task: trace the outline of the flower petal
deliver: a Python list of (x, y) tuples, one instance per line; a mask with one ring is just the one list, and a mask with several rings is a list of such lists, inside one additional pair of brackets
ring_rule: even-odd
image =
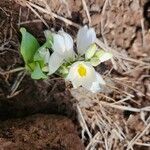
[(62, 30), (61, 29), (58, 33), (64, 38), (65, 48), (64, 56), (66, 59), (73, 58), (74, 60), (75, 54), (75, 53), (73, 49), (73, 40), (71, 36), (67, 33)]
[(100, 92), (101, 89), (100, 84), (103, 84), (104, 86), (105, 82), (102, 77), (97, 71), (96, 74), (96, 81), (92, 83), (92, 86), (88, 89), (94, 93), (99, 92)]
[(52, 48), (54, 51), (55, 52), (59, 53), (60, 55), (64, 55), (63, 54), (65, 51), (65, 44), (63, 36), (62, 36), (58, 34), (54, 34), (53, 32), (52, 36), (53, 34), (53, 43)]
[(49, 64), (48, 68), (49, 66), (49, 71), (48, 75), (50, 75), (56, 72), (57, 70), (63, 63), (64, 58), (56, 52), (53, 52), (49, 59), (49, 61), (48, 66)]
[(101, 75), (97, 72), (96, 73), (96, 80), (101, 84), (105, 85), (106, 84), (104, 80)]
[(77, 49), (79, 54), (83, 55), (88, 47), (95, 42), (96, 38), (96, 34), (93, 28), (89, 28), (89, 30), (87, 26), (85, 26), (80, 29), (79, 30), (77, 36)]
[(68, 50), (73, 49), (73, 40), (71, 36), (67, 33), (62, 30), (61, 29), (58, 33), (64, 38), (65, 46), (66, 49)]

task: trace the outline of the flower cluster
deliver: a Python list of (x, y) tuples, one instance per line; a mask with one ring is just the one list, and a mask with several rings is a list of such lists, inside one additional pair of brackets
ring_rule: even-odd
[[(31, 77), (34, 79), (39, 79), (46, 78), (48, 75), (57, 74), (65, 78), (66, 81), (70, 81), (75, 89), (81, 86), (93, 92), (97, 92), (100, 91), (100, 84), (106, 84), (102, 77), (99, 73), (95, 71), (94, 67), (98, 65), (102, 62), (106, 61), (112, 57), (112, 54), (104, 51), (98, 48), (95, 43), (96, 39), (96, 34), (93, 28), (89, 28), (86, 26), (80, 28), (77, 35), (76, 48), (75, 48), (73, 39), (70, 35), (62, 30), (58, 31), (58, 33), (53, 33), (47, 29), (45, 32), (46, 42), (40, 48), (39, 44), (35, 38), (23, 28), (21, 28), (22, 38), (21, 49), (21, 53), (24, 59), (26, 66), (27, 70), (31, 71)], [(53, 52), (50, 54), (50, 50)], [(32, 40), (32, 45), (31, 43)]]

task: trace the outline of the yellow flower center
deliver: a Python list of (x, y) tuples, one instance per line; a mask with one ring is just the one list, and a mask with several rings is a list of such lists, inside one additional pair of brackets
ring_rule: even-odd
[(78, 72), (81, 77), (87, 76), (86, 75), (87, 72), (85, 67), (81, 64), (79, 64), (78, 67)]

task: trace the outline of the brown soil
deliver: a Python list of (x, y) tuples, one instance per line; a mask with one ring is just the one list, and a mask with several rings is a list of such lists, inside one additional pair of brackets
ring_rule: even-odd
[[(4, 75), (0, 73), (0, 139), (0, 149), (11, 149), (37, 149), (68, 150), (83, 149), (83, 147), (77, 133), (76, 128), (80, 128), (77, 121), (76, 109), (73, 106), (73, 99), (69, 91), (65, 88), (65, 84), (63, 80), (56, 76), (52, 77), (46, 81), (33, 81), (27, 74), (17, 89), (18, 93), (10, 98), (11, 88), (15, 82), (20, 77), (17, 71), (16, 73)], [(119, 50), (120, 53), (126, 53), (133, 58), (147, 62), (150, 54), (150, 44), (149, 20), (150, 16), (148, 10), (150, 6), (150, 2), (143, 0), (124, 1), (120, 0), (111, 0), (104, 11), (104, 7), (106, 0), (85, 0), (91, 17), (91, 26), (96, 29), (97, 37), (113, 48)], [(11, 69), (25, 66), (19, 52), (19, 42), (21, 37), (18, 29), (23, 26), (43, 43), (44, 39), (43, 31), (47, 28), (37, 16), (29, 9), (24, 4), (25, 0), (9, 0), (0, 1), (0, 72), (12, 70)], [(129, 102), (130, 106), (139, 108), (149, 106), (150, 104), (149, 94), (150, 90), (149, 86), (150, 82), (148, 76), (150, 72), (147, 68), (141, 68), (128, 74), (123, 74), (124, 70), (119, 66), (118, 70), (113, 69), (111, 73), (112, 77), (125, 77), (125, 83), (131, 82), (128, 84), (136, 89), (141, 91), (145, 96), (139, 94), (133, 90), (115, 83), (116, 87), (134, 95), (134, 100), (138, 103)], [(53, 12), (70, 20), (80, 25), (88, 24), (87, 14), (83, 8), (81, 0), (71, 0), (67, 1), (67, 5), (57, 0), (54, 2), (48, 0), (48, 3)], [(113, 111), (114, 115), (112, 115), (112, 122), (117, 120), (122, 126), (125, 126), (122, 120), (125, 119), (129, 129), (127, 138), (131, 140), (138, 132), (143, 130), (145, 126), (142, 121), (139, 114), (124, 111), (120, 113)], [(73, 26), (69, 26), (62, 21), (50, 18), (47, 14), (40, 14), (46, 21), (50, 28), (52, 28), (56, 31), (63, 27), (64, 30), (75, 36), (78, 30)], [(110, 96), (117, 101), (122, 95), (111, 91)], [(117, 148), (113, 146), (113, 149), (123, 149), (122, 143), (119, 143)], [(147, 147), (141, 146), (137, 146), (136, 149), (142, 150), (147, 149)], [(37, 0), (31, 0), (40, 6), (44, 4)], [(144, 34), (141, 24), (142, 20), (144, 25)], [(104, 70), (107, 70), (106, 64), (101, 64), (104, 66)], [(148, 137), (147, 140), (142, 140), (145, 142), (150, 142)], [(32, 115), (42, 113), (46, 115)], [(31, 22), (33, 21), (38, 19), (38, 22)], [(108, 64), (108, 69), (112, 66)], [(146, 118), (150, 115), (147, 113)], [(92, 132), (95, 134), (97, 130)]]
[(65, 117), (56, 115), (42, 115), (38, 114), (30, 117), (21, 119), (5, 121), (6, 122), (0, 122), (0, 149), (7, 150), (83, 150), (84, 148), (81, 142), (75, 127), (71, 121)]

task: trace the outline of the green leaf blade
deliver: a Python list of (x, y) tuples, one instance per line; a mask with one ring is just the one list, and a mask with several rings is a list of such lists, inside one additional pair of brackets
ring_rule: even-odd
[(40, 46), (36, 38), (31, 34), (27, 32), (25, 28), (21, 28), (20, 31), (22, 35), (22, 38), (20, 50), (24, 60), (26, 64), (34, 62), (33, 61), (33, 59), (36, 52)]

